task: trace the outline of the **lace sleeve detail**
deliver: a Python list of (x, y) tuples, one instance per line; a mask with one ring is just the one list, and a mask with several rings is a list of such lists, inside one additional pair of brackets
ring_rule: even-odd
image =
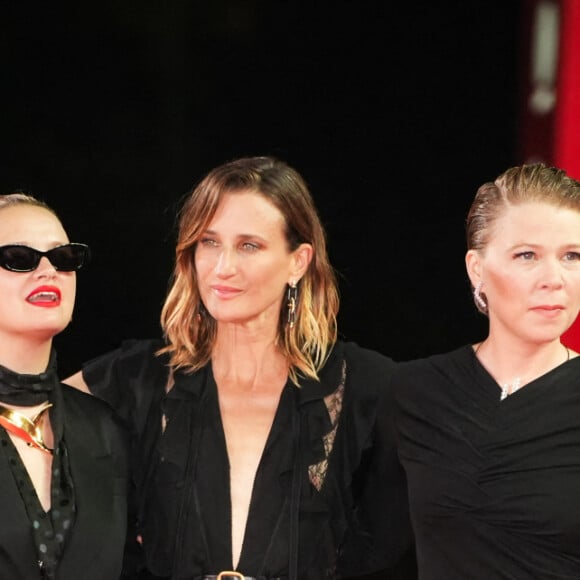
[(331, 424), (331, 430), (323, 436), (323, 441), (325, 456), (323, 460), (308, 467), (309, 477), (311, 484), (319, 491), (322, 489), (328, 468), (328, 459), (332, 452), (342, 411), (346, 376), (346, 361), (343, 361), (341, 378), (338, 388), (332, 393), (323, 399), (328, 412)]

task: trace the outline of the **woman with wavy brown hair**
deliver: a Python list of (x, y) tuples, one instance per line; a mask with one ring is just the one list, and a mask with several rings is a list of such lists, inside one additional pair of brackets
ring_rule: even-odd
[(405, 482), (396, 457), (391, 431), (388, 383), (393, 364), (389, 358), (337, 339), (336, 319), (339, 302), (335, 276), (328, 259), (324, 231), (304, 179), (286, 163), (267, 157), (238, 159), (212, 170), (185, 200), (180, 216), (174, 277), (161, 316), (165, 342), (131, 341), (119, 350), (91, 362), (71, 381), (110, 401), (133, 427), (137, 455), (135, 474), (138, 491), (138, 535), (144, 555), (142, 577), (185, 579), (243, 578), (319, 580), (394, 566), (409, 543)]

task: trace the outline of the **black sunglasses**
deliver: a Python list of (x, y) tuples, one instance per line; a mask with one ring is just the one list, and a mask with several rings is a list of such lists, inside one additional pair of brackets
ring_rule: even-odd
[(44, 252), (24, 245), (10, 245), (0, 246), (0, 267), (13, 272), (30, 272), (35, 270), (38, 266), (42, 257), (46, 256), (56, 270), (66, 272), (70, 272), (79, 270), (89, 258), (89, 248), (86, 244), (78, 243), (68, 243)]

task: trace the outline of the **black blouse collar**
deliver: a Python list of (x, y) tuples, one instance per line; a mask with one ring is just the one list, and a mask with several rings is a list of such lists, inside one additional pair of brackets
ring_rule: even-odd
[[(342, 368), (345, 347), (343, 343), (339, 341), (334, 346), (323, 368), (319, 374), (320, 381), (302, 378), (298, 390), (298, 400), (300, 405), (322, 399), (334, 392), (341, 380)], [(169, 399), (186, 399), (192, 396), (200, 397), (205, 383), (206, 373), (211, 373), (211, 362), (207, 366), (191, 374), (180, 372), (175, 373), (175, 386), (167, 395)]]
[(298, 391), (298, 398), (301, 405), (315, 400), (323, 399), (335, 391), (341, 380), (342, 370), (342, 364), (344, 357), (345, 344), (341, 342), (337, 342), (334, 346), (324, 366), (319, 373), (319, 381), (312, 379), (301, 379)]

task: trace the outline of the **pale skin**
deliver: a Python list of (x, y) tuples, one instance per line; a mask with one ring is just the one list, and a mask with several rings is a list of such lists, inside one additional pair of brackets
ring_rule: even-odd
[[(47, 258), (43, 256), (37, 269), (32, 272), (16, 273), (0, 269), (0, 288), (4, 297), (0, 308), (0, 364), (18, 373), (38, 374), (46, 370), (49, 361), (53, 337), (64, 329), (71, 319), (76, 289), (76, 276), (74, 272), (57, 272)], [(18, 205), (0, 209), (0, 246), (12, 244), (22, 244), (44, 251), (69, 242), (68, 238), (58, 219), (46, 209), (27, 205)], [(52, 455), (27, 445), (24, 440), (9, 434), (27, 470), (43, 509), (49, 511), (51, 503), (51, 477)], [(28, 298), (41, 286), (59, 288), (61, 296), (59, 302), (49, 306), (31, 302)], [(48, 413), (42, 422), (42, 430), (45, 443), (49, 448), (53, 448), (53, 436)], [(38, 413), (40, 406), (22, 407), (4, 404), (8, 407), (30, 418)]]
[(543, 202), (528, 202), (507, 208), (491, 228), (489, 242), (484, 250), (469, 250), (466, 255), (466, 267), (473, 287), (482, 282), (481, 291), (488, 297), (489, 335), (480, 345), (474, 345), (479, 359), (499, 385), (512, 383), (516, 377), (520, 377), (522, 387), (578, 354), (565, 349), (560, 340), (561, 336), (574, 322), (580, 309), (580, 211), (559, 207)]
[[(232, 563), (235, 569), (240, 559), (255, 477), (278, 405), (281, 393), (288, 379), (288, 363), (276, 345), (280, 312), (288, 283), (298, 283), (307, 270), (314, 252), (310, 244), (302, 244), (291, 252), (284, 234), (284, 218), (278, 209), (260, 193), (250, 191), (225, 194), (214, 217), (198, 243), (195, 258), (195, 263), (201, 297), (208, 311), (217, 320), (217, 336), (212, 355), (211, 363), (218, 390), (219, 404), (229, 460), (232, 526)], [(77, 373), (65, 382), (87, 390), (81, 375)]]

